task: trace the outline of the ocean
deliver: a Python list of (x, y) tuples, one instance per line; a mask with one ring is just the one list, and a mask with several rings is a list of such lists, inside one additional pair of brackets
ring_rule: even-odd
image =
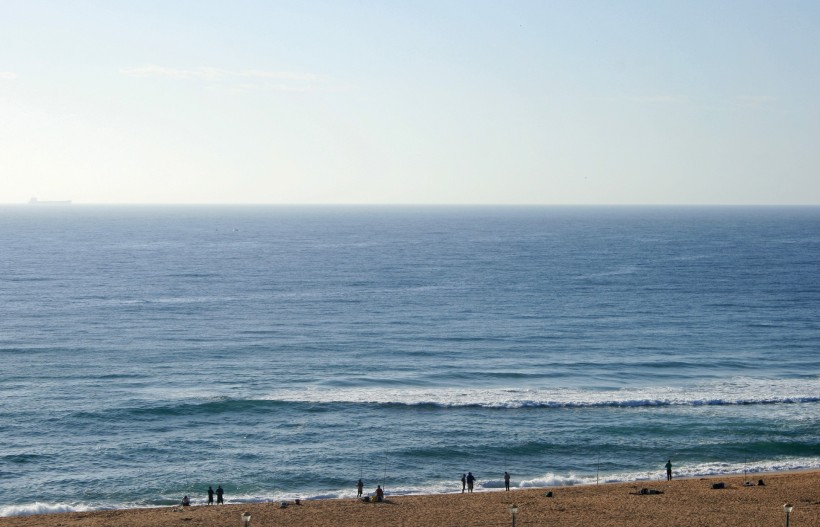
[(541, 207), (100, 206), (74, 205), (58, 207), (4, 206), (0, 216), (0, 515), (175, 505), (186, 494), (203, 504), (208, 486), (223, 486), (227, 503), (353, 497), (360, 477), (369, 493), (382, 484), (388, 495), (461, 492), (461, 474), (472, 471), (479, 492), (503, 489), (503, 472), (510, 471), (515, 488), (660, 479), (669, 458), (676, 477), (820, 468), (820, 207)]

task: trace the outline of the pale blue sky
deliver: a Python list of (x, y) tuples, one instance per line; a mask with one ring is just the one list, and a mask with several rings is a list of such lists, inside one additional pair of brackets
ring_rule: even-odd
[(344, 1), (0, 0), (0, 203), (23, 203), (33, 196), (87, 203), (767, 204), (819, 204), (820, 193), (820, 2), (812, 1)]

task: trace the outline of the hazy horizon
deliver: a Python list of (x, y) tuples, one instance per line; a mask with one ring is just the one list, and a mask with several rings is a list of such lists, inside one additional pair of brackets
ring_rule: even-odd
[[(359, 207), (366, 208), (484, 208), (708, 208), (813, 208), (820, 207), (819, 203), (790, 203), (786, 204), (758, 203), (741, 203), (737, 204), (717, 203), (352, 203), (308, 203), (275, 203), (253, 202), (242, 203), (220, 202), (179, 203), (145, 202), (76, 202), (72, 200), (59, 200), (61, 203), (50, 203), (46, 200), (39, 200), (45, 203), (44, 209), (55, 209), (77, 207), (237, 207), (254, 207), (355, 208)], [(19, 203), (0, 203), (0, 207), (27, 207), (31, 205), (28, 201)]]
[(31, 198), (101, 204), (205, 204), (814, 205), (820, 203), (820, 35), (820, 4), (815, 2), (715, 1), (668, 2), (534, 1), (355, 2), (243, 0), (229, 4), (190, 0), (170, 2), (7, 0), (0, 25), (0, 203), (25, 203)]

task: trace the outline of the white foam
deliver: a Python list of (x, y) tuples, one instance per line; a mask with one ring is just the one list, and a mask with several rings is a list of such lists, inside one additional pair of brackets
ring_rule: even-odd
[(762, 379), (741, 377), (680, 387), (653, 386), (599, 391), (568, 388), (542, 388), (526, 389), (482, 388), (468, 389), (446, 388), (395, 388), (373, 387), (332, 389), (310, 388), (270, 394), (262, 398), (287, 402), (419, 405), (433, 405), (445, 407), (477, 406), (491, 408), (618, 406), (622, 407), (735, 405), (813, 403), (820, 402), (820, 376), (798, 381), (791, 379)]
[(31, 504), (15, 505), (9, 505), (0, 507), (0, 517), (22, 516), (71, 512), (85, 512), (95, 510), (95, 508), (87, 505), (77, 504), (57, 503), (53, 504), (47, 503), (36, 502)]
[[(714, 462), (691, 465), (681, 465), (673, 469), (673, 477), (678, 478), (704, 477), (715, 476), (735, 476), (745, 474), (761, 474), (785, 471), (808, 470), (820, 470), (820, 457), (796, 458), (775, 461), (767, 461), (747, 463), (724, 463)], [(580, 475), (570, 474), (565, 476), (548, 473), (543, 476), (520, 482), (519, 487), (531, 487), (538, 488), (542, 487), (584, 485), (600, 483), (612, 483), (665, 480), (666, 476), (665, 470), (659, 468), (658, 470), (646, 471), (611, 473), (604, 473), (596, 475)]]
[[(814, 469), (820, 470), (820, 457), (812, 457), (774, 461), (756, 462), (747, 464), (739, 463), (705, 463), (688, 466), (683, 465), (674, 469), (673, 474), (674, 478), (718, 476), (725, 475), (762, 474), (780, 471), (788, 471)], [(541, 488), (612, 483), (657, 481), (666, 479), (665, 471), (661, 466), (659, 470), (593, 474), (562, 474), (548, 473), (522, 480), (513, 480), (513, 485), (518, 488)], [(392, 486), (388, 481), (384, 486), (387, 496), (447, 494), (461, 493), (461, 482), (447, 480), (419, 486)], [(276, 493), (267, 497), (238, 496), (231, 502), (282, 501), (325, 499), (350, 499), (355, 497), (355, 489), (342, 489), (314, 494)], [(475, 488), (476, 492), (490, 492), (503, 491), (504, 487), (503, 478), (478, 479)], [(365, 495), (372, 495), (371, 491), (366, 491)]]
[[(803, 470), (820, 470), (820, 457), (811, 457), (747, 463), (706, 463), (676, 466), (673, 471), (674, 478), (690, 477), (725, 476), (747, 474), (751, 477), (773, 472)], [(594, 474), (561, 474), (549, 473), (514, 482), (514, 486), (520, 488), (542, 488), (629, 482), (660, 481), (665, 480), (665, 470), (659, 469), (654, 471), (648, 471)], [(51, 504), (38, 502), (31, 504), (0, 506), (0, 517), (69, 512), (83, 512), (116, 508), (120, 509), (140, 507), (133, 504), (123, 504), (107, 506), (93, 506), (85, 504)], [(276, 492), (269, 495), (235, 495), (225, 503), (292, 502), (296, 500), (350, 499), (355, 497), (355, 489), (341, 489), (312, 494), (308, 493)], [(392, 487), (389, 482), (384, 486), (387, 496), (448, 494), (461, 493), (461, 482), (447, 480), (420, 486)], [(496, 478), (487, 480), (478, 479), (475, 492), (489, 492), (504, 491), (503, 479)], [(194, 501), (194, 505), (204, 505), (204, 500)]]
[(521, 488), (535, 488), (561, 486), (570, 486), (590, 483), (595, 481), (595, 477), (583, 476), (579, 476), (573, 473), (566, 475), (557, 475), (553, 473), (548, 473), (542, 476), (518, 482), (517, 486)]

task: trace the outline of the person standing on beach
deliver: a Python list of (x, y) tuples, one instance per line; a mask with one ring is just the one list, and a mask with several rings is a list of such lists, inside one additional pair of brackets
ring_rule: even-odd
[(666, 464), (665, 466), (667, 475), (667, 481), (671, 481), (672, 479), (672, 468), (671, 459), (669, 459)]
[(382, 502), (384, 498), (384, 494), (383, 490), (380, 485), (377, 485), (376, 494), (376, 498), (378, 502)]
[(467, 483), (467, 488), (468, 492), (472, 493), (473, 491), (475, 478), (471, 472), (468, 472), (466, 479)]
[(461, 478), (462, 488), (462, 493), (464, 493), (466, 489), (466, 474), (462, 474)]
[(209, 487), (207, 492), (208, 496), (208, 505), (213, 505), (214, 501), (214, 492), (211, 485)]
[(363, 482), (360, 478), (357, 483), (357, 498), (361, 498), (363, 493)]
[(223, 497), (224, 492), (221, 486), (222, 485), (219, 485), (216, 491), (217, 497), (217, 504), (224, 504)]
[(509, 491), (510, 489), (510, 474), (506, 471), (505, 470), (504, 477), (505, 487), (506, 491)]

